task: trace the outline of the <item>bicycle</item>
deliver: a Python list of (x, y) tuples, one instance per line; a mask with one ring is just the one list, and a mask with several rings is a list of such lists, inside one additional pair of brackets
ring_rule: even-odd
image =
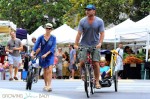
[(38, 67), (35, 67), (34, 65), (36, 62), (37, 58), (33, 59), (32, 58), (30, 62), (29, 63), (29, 67), (26, 80), (26, 90), (29, 90), (27, 89), (31, 90), (32, 86), (33, 81), (35, 83), (37, 83), (38, 79), (38, 72), (37, 74), (38, 70)]
[(92, 62), (92, 55), (93, 51), (97, 48), (95, 47), (81, 47), (80, 46), (79, 51), (85, 50), (84, 51), (88, 52), (85, 54), (87, 54), (87, 58), (85, 62), (85, 64), (83, 70), (85, 74), (84, 75), (84, 86), (86, 94), (88, 98), (91, 96), (91, 92), (93, 95), (95, 91), (95, 80), (93, 67)]

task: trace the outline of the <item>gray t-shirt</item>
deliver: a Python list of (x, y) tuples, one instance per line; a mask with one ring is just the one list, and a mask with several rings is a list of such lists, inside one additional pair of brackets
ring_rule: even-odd
[(92, 24), (89, 24), (88, 21), (87, 17), (82, 18), (80, 21), (78, 28), (79, 31), (82, 32), (82, 38), (80, 44), (84, 46), (96, 46), (99, 42), (100, 37), (99, 39), (100, 35), (99, 37), (100, 33), (100, 32), (104, 32), (104, 23), (102, 19), (98, 17), (95, 16), (95, 19)]
[[(11, 51), (12, 49), (13, 51), (14, 46), (15, 47), (17, 48), (21, 46), (21, 40), (17, 38), (14, 40), (12, 40), (12, 39), (8, 41), (7, 45)], [(9, 53), (10, 55), (14, 56), (18, 57), (16, 56), (20, 56), (19, 50), (15, 50), (14, 49), (13, 53)]]

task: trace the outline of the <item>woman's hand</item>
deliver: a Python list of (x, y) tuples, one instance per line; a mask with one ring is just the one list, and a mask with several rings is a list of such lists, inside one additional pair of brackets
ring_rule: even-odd
[(42, 56), (43, 59), (47, 57), (47, 54), (45, 54), (43, 55)]

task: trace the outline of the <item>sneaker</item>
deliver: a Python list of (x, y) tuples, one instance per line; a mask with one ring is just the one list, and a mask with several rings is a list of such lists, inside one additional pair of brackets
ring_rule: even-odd
[(9, 81), (12, 81), (13, 79), (14, 78), (10, 78)]
[(18, 80), (18, 78), (16, 77), (13, 78), (16, 80)]

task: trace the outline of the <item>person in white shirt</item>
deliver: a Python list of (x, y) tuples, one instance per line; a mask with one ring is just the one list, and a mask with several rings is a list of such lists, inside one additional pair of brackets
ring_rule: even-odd
[(121, 78), (122, 78), (123, 74), (123, 45), (120, 41), (118, 48), (116, 50), (118, 53), (116, 61), (116, 66), (115, 70), (118, 71), (118, 77)]

